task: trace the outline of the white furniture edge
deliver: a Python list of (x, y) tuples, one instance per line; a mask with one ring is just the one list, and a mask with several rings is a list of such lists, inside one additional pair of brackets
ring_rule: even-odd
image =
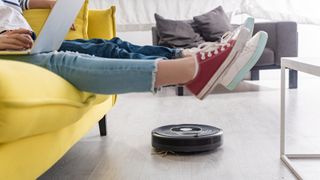
[[(320, 76), (319, 66), (312, 64), (307, 63), (309, 62), (298, 61), (304, 58), (290, 58), (284, 57), (282, 58), (281, 59), (281, 110), (280, 117), (281, 121), (280, 130), (280, 157), (281, 159), (289, 169), (295, 176), (298, 180), (303, 180), (301, 173), (299, 173), (297, 169), (293, 164), (290, 158), (320, 158), (320, 154), (286, 154), (285, 150), (285, 91), (286, 93), (285, 84), (285, 69), (287, 68), (292, 69), (310, 74), (317, 76)], [(319, 62), (320, 58), (318, 58)]]

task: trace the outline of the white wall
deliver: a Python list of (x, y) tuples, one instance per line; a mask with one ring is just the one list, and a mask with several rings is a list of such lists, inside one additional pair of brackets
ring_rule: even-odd
[(151, 45), (152, 43), (152, 35), (151, 31), (131, 31), (127, 32), (117, 32), (117, 36), (124, 40), (125, 40), (138, 45)]
[(298, 38), (299, 46), (299, 56), (304, 57), (320, 57), (320, 44), (319, 46), (320, 40), (320, 26), (312, 25), (300, 25), (298, 26), (299, 40)]

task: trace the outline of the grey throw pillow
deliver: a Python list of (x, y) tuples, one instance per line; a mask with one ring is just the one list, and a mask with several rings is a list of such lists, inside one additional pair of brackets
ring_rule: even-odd
[(192, 26), (193, 21), (179, 21), (166, 19), (161, 16), (157, 14), (155, 14), (156, 26), (158, 31), (159, 39), (160, 37), (159, 44), (160, 45), (173, 48), (188, 48), (195, 47), (204, 42), (202, 37), (201, 37), (199, 33), (196, 33)]
[(194, 27), (197, 29), (195, 30), (201, 33), (201, 35), (205, 41), (216, 41), (220, 39), (224, 33), (231, 30), (231, 25), (228, 18), (226, 14), (221, 6), (220, 6), (205, 14), (198, 16), (193, 17), (194, 23)]

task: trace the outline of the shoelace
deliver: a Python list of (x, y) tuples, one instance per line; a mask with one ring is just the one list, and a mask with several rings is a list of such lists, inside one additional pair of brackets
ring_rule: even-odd
[(214, 55), (217, 55), (219, 52), (219, 47), (221, 51), (224, 51), (225, 49), (225, 47), (230, 47), (230, 45), (229, 41), (232, 37), (234, 33), (230, 31), (231, 32), (226, 32), (221, 38), (220, 42), (207, 42), (203, 43), (198, 46), (199, 52), (201, 55), (201, 59), (204, 60), (205, 60), (205, 56), (207, 52), (207, 56), (210, 57), (212, 56), (212, 51)]

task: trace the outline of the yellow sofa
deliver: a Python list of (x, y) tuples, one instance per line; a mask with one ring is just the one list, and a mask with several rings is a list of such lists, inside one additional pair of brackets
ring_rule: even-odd
[[(105, 115), (114, 105), (116, 101), (116, 95), (99, 95), (86, 92), (82, 92), (78, 90), (68, 82), (55, 74), (37, 66), (23, 62), (11, 61), (2, 59), (0, 62), (0, 180), (22, 180), (35, 179), (47, 170), (55, 163), (83, 136), (99, 121), (100, 135), (106, 135), (106, 120)], [(107, 10), (93, 11), (89, 11), (86, 3), (75, 23), (77, 31), (80, 30), (82, 34), (74, 35), (74, 32), (69, 33), (67, 39), (82, 37), (83, 38), (101, 38), (108, 39), (115, 36), (115, 21), (114, 16), (115, 8), (113, 7)], [(35, 27), (39, 20), (35, 14), (48, 14), (48, 10), (34, 10), (24, 13), (33, 28), (40, 30), (42, 26)], [(45, 15), (40, 17), (45, 21)]]

